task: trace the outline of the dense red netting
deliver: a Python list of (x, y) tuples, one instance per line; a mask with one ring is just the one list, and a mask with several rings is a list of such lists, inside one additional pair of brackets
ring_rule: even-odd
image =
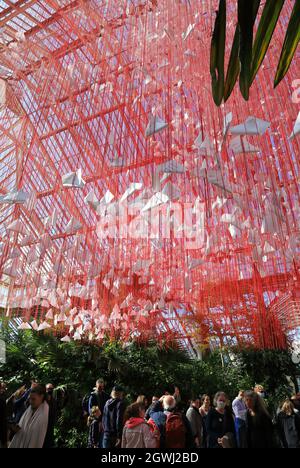
[[(286, 346), (286, 333), (300, 326), (299, 295), (300, 200), (299, 185), (299, 138), (293, 130), (299, 110), (299, 50), (287, 77), (277, 90), (273, 91), (273, 79), (293, 1), (287, 1), (271, 47), (252, 90), (249, 103), (243, 101), (238, 88), (226, 104), (218, 108), (213, 104), (209, 70), (210, 43), (218, 1), (207, 0), (29, 0), (1, 0), (0, 5), (0, 130), (1, 134), (0, 185), (1, 246), (0, 271), (2, 302), (8, 316), (18, 315), (24, 318), (23, 328), (56, 329), (65, 338), (101, 340), (108, 335), (123, 340), (173, 337), (176, 333), (196, 345), (209, 343), (218, 345), (251, 343), (261, 348)], [(236, 23), (236, 1), (228, 1), (230, 11), (228, 25), (232, 39)]]

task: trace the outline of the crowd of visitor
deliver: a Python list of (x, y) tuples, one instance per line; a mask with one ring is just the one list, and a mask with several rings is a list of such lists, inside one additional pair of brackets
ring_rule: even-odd
[[(247, 391), (240, 390), (232, 403), (224, 392), (218, 391), (212, 400), (208, 394), (192, 398), (188, 405), (183, 402), (179, 388), (175, 387), (173, 394), (153, 395), (151, 403), (145, 395), (140, 395), (134, 403), (127, 406), (123, 387), (115, 386), (110, 394), (106, 393), (104, 379), (98, 379), (94, 390), (82, 402), (82, 417), (87, 421), (88, 441), (88, 448), (119, 449), (194, 449), (217, 448), (300, 448), (300, 394), (285, 400), (274, 416), (270, 415), (263, 387), (258, 385), (253, 390)], [(23, 387), (7, 398), (6, 385), (0, 381), (0, 448), (55, 448), (54, 430), (58, 414), (54, 388), (52, 384), (42, 385), (32, 381), (30, 388)]]

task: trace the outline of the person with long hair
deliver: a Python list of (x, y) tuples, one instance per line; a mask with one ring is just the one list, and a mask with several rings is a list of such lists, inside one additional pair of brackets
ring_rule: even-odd
[(88, 448), (102, 448), (101, 427), (101, 412), (98, 406), (95, 406), (91, 408), (90, 416), (88, 418), (88, 426), (89, 430), (88, 443)]
[(122, 448), (127, 449), (151, 449), (157, 448), (157, 439), (153, 431), (150, 426), (145, 420), (145, 406), (141, 403), (134, 403), (128, 407), (125, 413), (124, 422), (125, 422), (123, 431), (122, 440)]
[(277, 426), (278, 432), (282, 446), (289, 449), (294, 448), (300, 448), (300, 416), (296, 410), (295, 412), (295, 407), (291, 401), (287, 399), (283, 404), (279, 413), (277, 417)]
[(208, 439), (206, 425), (207, 417), (209, 412), (211, 408), (211, 399), (209, 395), (207, 394), (203, 394), (201, 398), (201, 406), (199, 410), (199, 412), (202, 418), (203, 424), (203, 431), (202, 446), (203, 448), (207, 448), (207, 443)]
[(147, 409), (149, 405), (148, 402), (148, 398), (144, 395), (139, 395), (136, 401), (136, 403), (142, 404), (145, 408), (146, 409)]
[(7, 418), (7, 408), (5, 395), (6, 391), (6, 386), (4, 382), (0, 381), (0, 448), (6, 448), (7, 446), (8, 433)]
[(246, 420), (247, 428), (247, 447), (250, 449), (258, 449), (275, 448), (276, 444), (275, 443), (274, 430), (271, 417), (269, 414), (263, 399), (256, 391), (247, 391), (245, 394), (245, 401), (247, 408), (247, 416)]
[(209, 395), (205, 394), (201, 396), (201, 406), (199, 410), (201, 416), (204, 421), (205, 421), (209, 412), (211, 408), (211, 400)]

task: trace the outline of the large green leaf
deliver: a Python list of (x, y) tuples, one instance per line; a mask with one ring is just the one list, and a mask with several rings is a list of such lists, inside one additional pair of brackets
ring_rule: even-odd
[(238, 0), (238, 21), (240, 32), (240, 43), (239, 56), (241, 68), (240, 73), (240, 89), (243, 96), (245, 100), (249, 100), (249, 92), (251, 81), (252, 52), (253, 42), (253, 28), (254, 24), (253, 17), (253, 7), (252, 3), (248, 0)]
[(259, 24), (253, 48), (253, 59), (251, 73), (251, 84), (252, 84), (259, 70), (264, 59), (272, 38), (275, 29), (281, 12), (284, 4), (285, 0), (267, 0), (263, 10), (261, 18)]
[(219, 7), (215, 24), (211, 46), (211, 52), (210, 69), (212, 80), (213, 97), (216, 104), (219, 106), (222, 102), (224, 94), (225, 74), (224, 70), (225, 58), (226, 25), (226, 0), (220, 0)]
[(239, 76), (240, 70), (239, 52), (240, 44), (240, 31), (238, 25), (235, 32), (235, 34), (232, 48), (226, 77), (224, 93), (224, 97), (225, 103), (231, 95), (236, 83)]
[(275, 79), (275, 88), (280, 83), (288, 71), (300, 40), (300, 0), (296, 0), (287, 31), (281, 55)]
[[(225, 84), (224, 97), (225, 103), (231, 95), (239, 76), (241, 67), (240, 66), (240, 59), (239, 55), (240, 49), (240, 30), (239, 25), (237, 25), (235, 33), (228, 67)], [(261, 0), (252, 0), (253, 16), (253, 25), (254, 25), (258, 12)]]

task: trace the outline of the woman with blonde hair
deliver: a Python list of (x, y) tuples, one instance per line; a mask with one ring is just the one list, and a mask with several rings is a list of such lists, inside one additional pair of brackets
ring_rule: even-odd
[(142, 404), (147, 410), (148, 407), (148, 398), (144, 395), (139, 395), (136, 401), (136, 403)]
[(93, 406), (91, 409), (90, 415), (88, 418), (88, 426), (89, 430), (88, 443), (88, 448), (102, 448), (101, 439), (101, 432), (102, 428), (101, 419), (101, 412), (98, 406)]
[(294, 448), (300, 448), (300, 418), (299, 414), (295, 411), (295, 407), (291, 401), (287, 399), (283, 404), (277, 418), (277, 426), (278, 432), (282, 446), (289, 449)]

